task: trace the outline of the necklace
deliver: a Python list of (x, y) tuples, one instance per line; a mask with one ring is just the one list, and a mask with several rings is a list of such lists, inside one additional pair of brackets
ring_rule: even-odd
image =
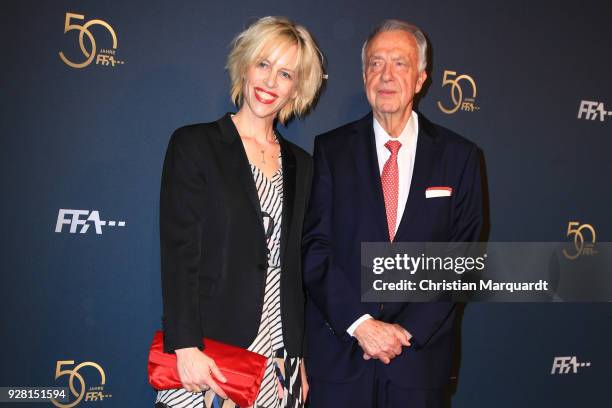
[[(231, 118), (235, 125), (241, 138), (245, 139), (244, 138), (253, 140), (255, 147), (259, 144), (255, 137), (249, 136), (251, 137), (247, 136), (243, 137), (242, 134), (238, 128), (238, 127), (242, 127), (236, 122), (235, 115), (231, 114)], [(261, 155), (261, 164), (265, 166), (266, 165), (266, 161), (265, 157), (266, 147), (263, 148), (259, 150), (259, 151)], [(278, 142), (278, 140), (274, 131), (274, 129), (271, 130), (272, 134), (271, 140)], [(267, 143), (267, 136), (265, 142)]]
[[(264, 148), (260, 150), (261, 158), (261, 163), (262, 165), (266, 165), (266, 161), (265, 156), (266, 149), (264, 146)], [(272, 137), (275, 141), (277, 140), (275, 132), (272, 133)]]

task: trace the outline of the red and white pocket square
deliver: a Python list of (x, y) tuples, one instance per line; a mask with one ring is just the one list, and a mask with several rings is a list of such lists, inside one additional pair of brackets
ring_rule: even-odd
[(452, 194), (453, 189), (451, 187), (441, 186), (437, 186), (435, 187), (431, 187), (427, 188), (425, 194), (426, 198), (446, 197), (450, 197)]

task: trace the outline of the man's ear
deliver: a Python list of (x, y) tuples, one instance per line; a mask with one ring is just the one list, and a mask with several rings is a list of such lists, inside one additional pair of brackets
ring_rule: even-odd
[(421, 90), (427, 78), (427, 74), (425, 70), (424, 70), (420, 72), (419, 71), (415, 88), (415, 93), (419, 93)]

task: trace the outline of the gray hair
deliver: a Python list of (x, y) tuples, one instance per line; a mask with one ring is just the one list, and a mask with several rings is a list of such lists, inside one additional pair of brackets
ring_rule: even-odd
[(372, 31), (362, 46), (361, 59), (362, 57), (362, 69), (365, 73), (365, 64), (366, 50), (369, 43), (379, 34), (383, 32), (394, 31), (398, 30), (406, 32), (410, 34), (415, 38), (417, 45), (419, 57), (419, 62), (418, 69), (420, 73), (425, 70), (427, 66), (427, 41), (425, 36), (421, 30), (416, 26), (400, 20), (392, 19), (384, 21)]

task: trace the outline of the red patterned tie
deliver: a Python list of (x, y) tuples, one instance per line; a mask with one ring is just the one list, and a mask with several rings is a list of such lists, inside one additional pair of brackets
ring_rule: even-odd
[(393, 242), (395, 235), (395, 231), (397, 216), (398, 199), (399, 179), (399, 174), (397, 156), (398, 152), (402, 145), (399, 141), (390, 140), (384, 145), (391, 153), (391, 155), (385, 164), (381, 175), (382, 187), (384, 196), (388, 227), (390, 241)]

